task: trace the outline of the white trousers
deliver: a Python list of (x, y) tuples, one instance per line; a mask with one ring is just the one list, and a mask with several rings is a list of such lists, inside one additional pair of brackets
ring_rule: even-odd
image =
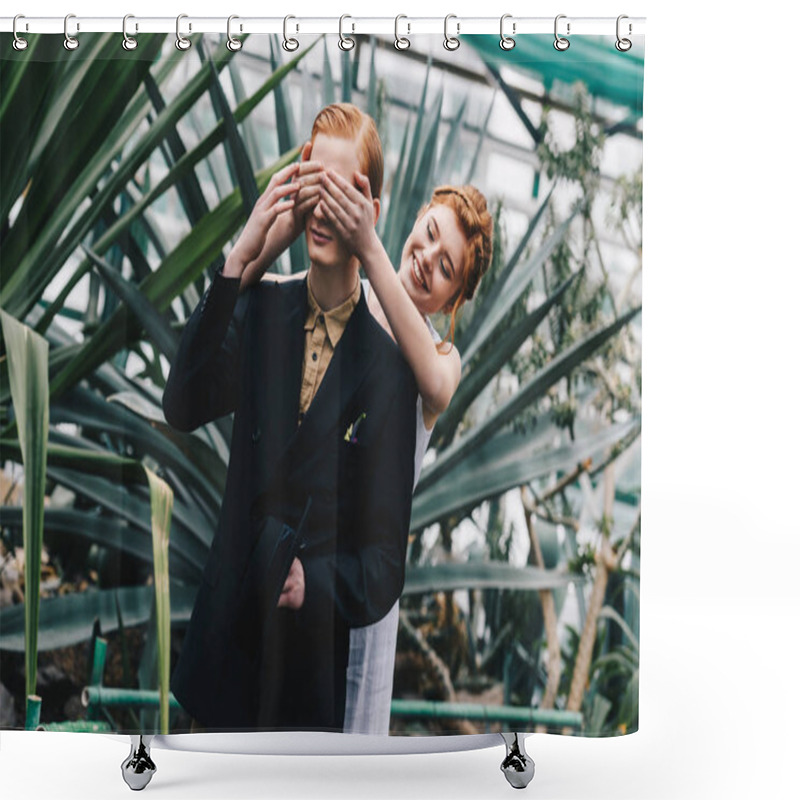
[(399, 619), (399, 599), (384, 618), (368, 626), (351, 629), (349, 657), (347, 671), (346, 702), (343, 732), (376, 735), (388, 735), (389, 729), (396, 645)]

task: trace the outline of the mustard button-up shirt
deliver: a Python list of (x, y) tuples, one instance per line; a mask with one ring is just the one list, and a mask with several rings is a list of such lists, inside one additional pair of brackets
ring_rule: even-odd
[(359, 279), (353, 293), (340, 305), (328, 311), (322, 311), (313, 294), (308, 280), (308, 312), (304, 327), (305, 333), (305, 346), (299, 408), (298, 426), (301, 423), (322, 381), (335, 349), (354, 310), (361, 296), (361, 283)]

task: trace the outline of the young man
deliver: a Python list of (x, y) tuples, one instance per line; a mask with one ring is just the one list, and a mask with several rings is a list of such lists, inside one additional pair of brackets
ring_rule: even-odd
[[(320, 111), (299, 164), (280, 172), (259, 201), (234, 248), (187, 324), (163, 397), (164, 416), (177, 429), (189, 430), (230, 412), (235, 414), (229, 466), (220, 519), (172, 683), (173, 692), (187, 711), (207, 730), (275, 729), (342, 730), (350, 629), (380, 621), (402, 592), (413, 479), (416, 390), (414, 378), (396, 346), (367, 310), (358, 275), (358, 261), (317, 208), (320, 168), (333, 169), (353, 183), (356, 170), (370, 176), (372, 197), (380, 197), (383, 164), (380, 143), (373, 121), (354, 106), (340, 103)], [(261, 282), (239, 293), (241, 277), (246, 269), (262, 270), (303, 230), (311, 261), (306, 279), (279, 283)], [(283, 547), (299, 532), (294, 551)], [(375, 221), (381, 204), (375, 199)]]

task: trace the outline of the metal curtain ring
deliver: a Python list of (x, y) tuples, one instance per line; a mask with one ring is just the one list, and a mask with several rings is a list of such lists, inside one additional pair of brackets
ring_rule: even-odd
[[(24, 15), (19, 14), (14, 17), (12, 29), (13, 31), (13, 41), (12, 45), (16, 51), (22, 51), (26, 49), (29, 43), (27, 40), (20, 37), (17, 32), (17, 23), (19, 19), (25, 19)], [(26, 22), (26, 32), (28, 28), (28, 26)]]
[(239, 19), (239, 17), (235, 15), (228, 16), (227, 27), (227, 36), (228, 40), (226, 45), (230, 52), (236, 52), (242, 48), (243, 44), (240, 40), (232, 36), (231, 31), (231, 24), (234, 19)]
[[(631, 49), (632, 43), (630, 39), (626, 38), (622, 38), (620, 34), (621, 22), (624, 19), (628, 19), (627, 15), (621, 15), (617, 18), (616, 27), (616, 38), (617, 40), (615, 44), (616, 49), (621, 52), (626, 52)], [(632, 31), (632, 27), (630, 23), (628, 25), (628, 34), (630, 35)]]
[[(75, 50), (79, 45), (78, 39), (69, 35), (68, 28), (68, 23), (71, 18), (75, 18), (76, 14), (66, 14), (64, 21), (64, 42), (63, 44), (65, 48), (70, 51)], [(76, 31), (79, 31), (79, 23), (76, 23)]]
[[(191, 47), (191, 41), (182, 35), (180, 29), (180, 23), (183, 18), (188, 18), (188, 14), (179, 14), (176, 19), (176, 40), (175, 45), (178, 50), (185, 51)], [(189, 28), (191, 33), (191, 22)]]
[[(559, 36), (558, 29), (558, 24), (560, 19), (565, 19), (567, 15), (560, 14), (555, 17), (554, 29), (555, 37), (554, 45), (555, 49), (562, 52), (568, 49), (570, 45), (570, 43), (568, 39)], [(570, 30), (570, 24), (568, 21), (567, 26), (567, 33), (569, 36)]]
[[(122, 28), (123, 39), (122, 42), (122, 47), (127, 51), (132, 51), (138, 46), (138, 42), (135, 38), (128, 35), (127, 30), (127, 21), (130, 19), (135, 19), (134, 15), (128, 14), (123, 17)], [(136, 23), (135, 27), (138, 32), (138, 23)]]
[[(500, 20), (500, 37), (499, 46), (502, 50), (507, 51), (513, 49), (515, 46), (515, 40), (511, 37), (504, 35), (504, 23), (506, 19), (512, 18), (512, 14), (503, 14)], [(512, 33), (516, 33), (516, 24), (512, 22)]]
[(283, 30), (283, 40), (282, 47), (288, 52), (292, 52), (298, 49), (299, 45), (299, 41), (297, 39), (289, 37), (287, 32), (289, 20), (294, 20), (295, 16), (288, 15), (284, 17)]
[[(406, 15), (398, 15), (395, 19), (395, 38), (394, 45), (396, 49), (400, 51), (408, 49), (410, 46), (410, 41), (408, 38), (399, 36), (399, 21), (402, 19), (407, 19)], [(410, 33), (410, 24), (406, 22), (407, 28), (407, 32)]]
[[(449, 51), (456, 51), (460, 45), (460, 40), (456, 37), (452, 37), (448, 35), (448, 23), (450, 19), (457, 19), (456, 14), (449, 14), (445, 17), (444, 24), (444, 41), (443, 46)], [(456, 33), (460, 32), (460, 23), (456, 22)]]
[(343, 34), (343, 24), (345, 19), (353, 19), (350, 15), (345, 14), (340, 17), (339, 24), (339, 41), (338, 46), (343, 51), (347, 51), (352, 50), (355, 45), (355, 40), (350, 37), (345, 37)]

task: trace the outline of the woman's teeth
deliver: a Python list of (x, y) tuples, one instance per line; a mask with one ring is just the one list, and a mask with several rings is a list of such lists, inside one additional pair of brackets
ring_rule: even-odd
[(427, 290), (427, 286), (424, 279), (423, 275), (415, 256), (412, 256), (412, 267), (415, 277), (417, 281), (423, 288)]

